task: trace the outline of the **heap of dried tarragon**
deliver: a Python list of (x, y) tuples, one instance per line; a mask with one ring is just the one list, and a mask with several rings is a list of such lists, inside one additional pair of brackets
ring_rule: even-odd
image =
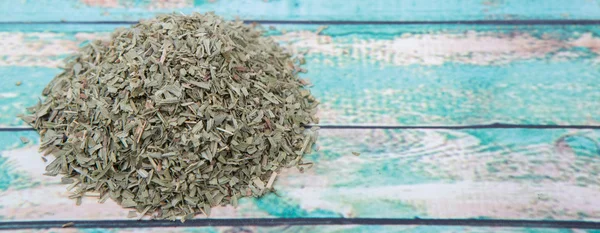
[(64, 174), (63, 182), (71, 183), (72, 197), (81, 201), (82, 196), (99, 196), (101, 203), (110, 197), (121, 205), (158, 219), (187, 219), (201, 213), (209, 215), (211, 207), (230, 204), (235, 206), (239, 198), (249, 196), (258, 197), (271, 190), (278, 170), (284, 167), (303, 165), (301, 161), (303, 154), (308, 153), (316, 138), (316, 130), (305, 130), (305, 125), (318, 122), (315, 116), (317, 102), (305, 87), (306, 83), (297, 77), (299, 63), (271, 39), (263, 36), (261, 31), (239, 21), (227, 21), (211, 13), (190, 15), (165, 15), (140, 23), (129, 28), (116, 30), (109, 41), (94, 41), (81, 48), (78, 54), (67, 61), (64, 71), (53, 79), (43, 92), (44, 101), (28, 109), (31, 115), (21, 117), (41, 134), (41, 150), (57, 158), (46, 167), (47, 175)]

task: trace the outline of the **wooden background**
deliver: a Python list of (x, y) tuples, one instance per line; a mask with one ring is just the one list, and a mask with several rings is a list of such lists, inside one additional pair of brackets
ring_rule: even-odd
[[(112, 30), (158, 13), (179, 12), (185, 13), (213, 11), (229, 19), (262, 20), (275, 27), (267, 33), (292, 51), (306, 51), (306, 76), (315, 84), (311, 91), (321, 102), (319, 115), (322, 123), (333, 127), (320, 130), (319, 151), (306, 157), (317, 164), (302, 175), (293, 168), (279, 176), (275, 186), (280, 196), (269, 195), (257, 200), (243, 199), (239, 208), (221, 207), (213, 209), (211, 218), (296, 218), (319, 217), (370, 218), (454, 218), (600, 221), (600, 131), (592, 129), (533, 129), (529, 128), (448, 130), (444, 129), (398, 129), (393, 126), (428, 125), (465, 125), (499, 123), (531, 125), (600, 125), (600, 21), (600, 0), (447, 0), (443, 1), (423, 0), (328, 1), (196, 0), (18, 0), (0, 2), (0, 158), (0, 222), (48, 220), (103, 220), (126, 219), (127, 211), (111, 201), (99, 205), (94, 198), (84, 199), (82, 206), (74, 206), (59, 178), (43, 176), (44, 163), (37, 152), (38, 137), (36, 132), (1, 130), (24, 124), (15, 117), (38, 100), (42, 89), (60, 70), (61, 59), (76, 51), (78, 46), (90, 39), (107, 38)], [(164, 228), (159, 230), (177, 232), (482, 232), (586, 232), (582, 230), (557, 229), (418, 226), (347, 226)], [(71, 232), (138, 232), (150, 229), (70, 229)], [(350, 126), (366, 126), (359, 129), (343, 128)], [(27, 230), (41, 233), (52, 230)], [(319, 33), (319, 28), (325, 25), (329, 27)], [(21, 137), (31, 141), (23, 144)]]

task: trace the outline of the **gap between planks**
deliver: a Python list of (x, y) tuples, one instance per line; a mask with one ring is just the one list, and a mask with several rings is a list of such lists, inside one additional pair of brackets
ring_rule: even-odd
[(194, 219), (188, 220), (183, 223), (165, 220), (140, 221), (126, 220), (67, 221), (16, 221), (0, 222), (0, 230), (64, 228), (65, 223), (74, 228), (139, 228), (170, 227), (241, 226), (275, 226), (338, 225), (416, 225), (439, 226), (463, 226), (486, 227), (503, 227), (552, 228), (575, 229), (600, 229), (600, 222), (584, 221), (540, 220), (486, 219), (428, 219), (414, 218), (412, 219), (402, 218), (298, 218), (249, 218), (245, 219)]

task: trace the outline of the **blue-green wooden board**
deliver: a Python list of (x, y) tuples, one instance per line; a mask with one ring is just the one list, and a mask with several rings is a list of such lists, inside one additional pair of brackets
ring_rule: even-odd
[(600, 3), (596, 0), (530, 0), (526, 1), (518, 0), (447, 0), (443, 1), (429, 0), (400, 0), (357, 1), (337, 0), (322, 1), (318, 0), (235, 0), (228, 1), (220, 0), (173, 0), (169, 1), (155, 0), (21, 0), (17, 1), (3, 1), (0, 5), (0, 21), (12, 22), (61, 21), (112, 21), (135, 20), (142, 18), (148, 18), (158, 13), (183, 12), (183, 13), (212, 11), (229, 18), (239, 17), (245, 19), (270, 20), (341, 20), (364, 21), (418, 21), (473, 20), (574, 19), (597, 19), (600, 8)]
[[(460, 125), (498, 123), (565, 125), (600, 125), (600, 31), (597, 25), (333, 25), (318, 34), (314, 32), (323, 25), (290, 24), (265, 25), (268, 35), (293, 51), (307, 51), (306, 77), (315, 85), (310, 89), (322, 103), (319, 111), (321, 123), (334, 126), (379, 125)], [(244, 199), (239, 208), (223, 207), (213, 210), (212, 218), (274, 218), (331, 217), (360, 218), (447, 218), (600, 220), (600, 147), (600, 130), (538, 129), (416, 130), (384, 129), (322, 129), (318, 143), (321, 150), (306, 157), (316, 165), (303, 174), (291, 169), (280, 175), (275, 187), (280, 193), (256, 200)], [(107, 21), (134, 21), (163, 12), (214, 11), (229, 18), (272, 20), (433, 21), (488, 20), (596, 20), (600, 14), (600, 2), (587, 0), (565, 1), (321, 1), (159, 1), (107, 0), (41, 1), (0, 2), (0, 127), (24, 126), (15, 116), (38, 100), (41, 90), (60, 70), (61, 61), (89, 39), (106, 38), (114, 28), (129, 25)], [(85, 199), (82, 206), (76, 207), (57, 178), (42, 176), (44, 166), (36, 147), (39, 138), (35, 132), (0, 132), (0, 221), (53, 220), (91, 220), (124, 219), (128, 212), (113, 203), (98, 204), (92, 199)], [(523, 228), (344, 226), (274, 228), (246, 227), (251, 232), (490, 232), (563, 232), (562, 230)], [(183, 232), (223, 232), (244, 230), (236, 228), (205, 228), (201, 229), (168, 229)], [(126, 232), (130, 230), (96, 229), (83, 232)]]

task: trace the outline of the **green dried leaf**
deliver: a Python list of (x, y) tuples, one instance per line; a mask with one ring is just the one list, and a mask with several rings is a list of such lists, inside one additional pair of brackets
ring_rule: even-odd
[[(304, 125), (318, 123), (315, 113), (318, 103), (306, 88), (306, 82), (299, 79), (297, 73), (303, 71), (279, 45), (252, 26), (225, 20), (211, 13), (186, 16), (177, 14), (163, 15), (114, 32), (109, 41), (92, 41), (78, 50), (78, 54), (68, 59), (63, 72), (55, 77), (42, 92), (46, 99), (27, 110), (32, 114), (21, 118), (40, 133), (42, 151), (57, 158), (46, 167), (46, 175), (63, 174), (78, 204), (84, 195), (98, 197), (100, 204), (110, 198), (126, 208), (134, 208), (141, 213), (138, 218), (149, 215), (159, 219), (189, 219), (196, 213), (202, 212), (209, 216), (212, 207), (230, 204), (236, 206), (241, 196), (260, 196), (271, 191), (279, 170), (287, 166), (308, 167), (302, 160), (303, 155), (310, 152), (317, 135), (313, 130), (305, 130)], [(134, 212), (129, 212), (128, 217), (136, 217)]]

